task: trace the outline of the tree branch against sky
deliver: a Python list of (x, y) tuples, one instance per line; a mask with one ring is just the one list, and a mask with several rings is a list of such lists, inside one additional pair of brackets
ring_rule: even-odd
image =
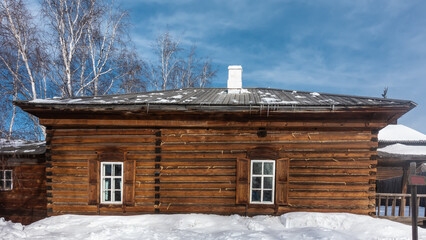
[[(38, 8), (34, 8), (36, 2), (20, 0), (0, 0), (0, 77), (4, 80), (0, 81), (0, 102), (4, 113), (0, 121), (0, 137), (17, 137), (31, 139), (43, 139), (46, 130), (38, 123), (38, 119), (13, 106), (12, 101), (29, 100), (57, 96), (63, 97), (92, 96), (150, 90), (163, 90), (176, 87), (203, 87), (210, 82), (216, 73), (208, 59), (196, 58), (195, 47), (188, 52), (167, 32), (159, 36), (152, 50), (158, 58), (146, 61), (142, 61), (129, 35), (129, 13), (117, 6), (121, 4), (108, 0), (43, 0)], [(28, 11), (28, 3), (35, 9)]]
[(157, 60), (144, 65), (143, 74), (150, 84), (150, 87), (155, 90), (164, 90), (172, 88), (203, 87), (209, 84), (216, 74), (217, 70), (213, 69), (211, 62), (208, 58), (198, 58), (196, 54), (196, 49), (195, 45), (188, 50), (181, 46), (180, 41), (175, 39), (170, 32), (167, 31), (159, 35), (152, 46), (152, 50)]

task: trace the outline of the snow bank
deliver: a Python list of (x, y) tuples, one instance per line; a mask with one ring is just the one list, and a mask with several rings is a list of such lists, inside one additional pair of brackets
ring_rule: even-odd
[[(315, 213), (299, 212), (297, 213), (289, 213), (281, 216), (281, 220), (284, 226), (291, 229), (315, 228), (327, 230), (331, 233), (343, 236), (346, 235), (346, 239), (411, 239), (411, 226), (405, 225), (385, 219), (379, 219), (366, 216), (344, 213), (336, 213), (332, 214), (324, 213)], [(419, 227), (419, 239), (426, 239), (426, 230), (420, 229)]]
[[(88, 216), (64, 215), (47, 218), (24, 227), (22, 225), (0, 220), (0, 239), (41, 239), (45, 240), (54, 239), (166, 239), (200, 239), (204, 240), (219, 239), (333, 239), (410, 239), (412, 230), (410, 226), (372, 217), (341, 213), (334, 214), (328, 213), (314, 213), (298, 212), (283, 215), (279, 217), (269, 216), (244, 217), (236, 215), (228, 216), (209, 215), (205, 214), (149, 215), (127, 216)], [(419, 239), (426, 239), (426, 230), (419, 228)]]
[(20, 223), (13, 223), (10, 221), (5, 221), (4, 218), (0, 218), (0, 239), (24, 239), (26, 236), (24, 230), (23, 232), (24, 228)]

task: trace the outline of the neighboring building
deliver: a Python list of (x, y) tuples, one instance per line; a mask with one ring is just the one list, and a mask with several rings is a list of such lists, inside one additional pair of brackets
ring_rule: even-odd
[(28, 224), (46, 217), (47, 215), (46, 210), (47, 206), (45, 178), (46, 180), (45, 169), (45, 142), (31, 142), (20, 140), (14, 140), (8, 141), (5, 139), (0, 139), (0, 217), (4, 217), (15, 222), (20, 222), (24, 224)]
[(381, 130), (378, 135), (379, 141), (378, 156), (379, 154), (377, 179), (382, 180), (402, 176), (405, 168), (406, 174), (408, 170), (410, 162), (417, 162), (419, 166), (426, 161), (426, 135), (408, 127), (398, 124), (400, 125), (390, 125)]
[(291, 211), (348, 212), (363, 214), (375, 214), (375, 186), (378, 142), (377, 135), (379, 130), (397, 119), (416, 105), (410, 101), (362, 97), (260, 88), (242, 88), (241, 67), (231, 66), (227, 88), (195, 88), (110, 96), (82, 97), (67, 99), (53, 99), (15, 102), (17, 106), (38, 117), (47, 130), (46, 170), (47, 182), (47, 215), (68, 214), (210, 213), (223, 214), (280, 214)]

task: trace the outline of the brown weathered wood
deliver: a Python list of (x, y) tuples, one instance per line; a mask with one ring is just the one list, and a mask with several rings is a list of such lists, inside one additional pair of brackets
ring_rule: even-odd
[(88, 172), (89, 178), (88, 200), (88, 204), (93, 205), (97, 205), (99, 202), (99, 181), (100, 183), (99, 176), (99, 165), (97, 160), (89, 160)]
[(136, 165), (134, 160), (125, 160), (124, 163), (124, 190), (123, 188), (124, 194), (123, 192), (124, 198), (124, 204), (127, 206), (133, 206), (135, 203), (134, 197), (135, 195), (135, 173)]
[(248, 204), (250, 197), (249, 199), (250, 169), (250, 159), (238, 158), (237, 161), (237, 166), (236, 187), (236, 204)]
[(288, 203), (288, 192), (289, 188), (288, 184), (289, 180), (289, 159), (287, 158), (284, 158), (276, 160), (276, 203), (279, 205), (287, 205)]
[(386, 126), (386, 123), (380, 122), (325, 122), (321, 121), (315, 122), (271, 122), (273, 121), (265, 122), (256, 121), (250, 122), (224, 121), (189, 121), (167, 120), (116, 120), (94, 119), (42, 119), (40, 119), (40, 124), (47, 126), (112, 126), (119, 127), (117, 126), (134, 127), (138, 126), (149, 127), (161, 126), (178, 127), (182, 126), (191, 127), (245, 127), (256, 128), (260, 127), (271, 128), (298, 127), (322, 127), (345, 128), (364, 128), (367, 126), (373, 128), (382, 128)]
[[(161, 116), (162, 120), (155, 120), (153, 115), (148, 114), (136, 119), (112, 119), (107, 116), (97, 119), (66, 119), (67, 115), (63, 115), (64, 119), (58, 120), (41, 119), (53, 127), (49, 132), (52, 136), (51, 142), (52, 166), (52, 205), (52, 214), (67, 213), (110, 214), (152, 213), (157, 209), (161, 212), (173, 213), (196, 212), (229, 214), (234, 213), (251, 215), (260, 214), (277, 214), (297, 210), (340, 211), (366, 214), (374, 211), (374, 183), (377, 161), (369, 158), (376, 153), (377, 142), (372, 142), (371, 128), (380, 128), (384, 123), (359, 120), (337, 122), (331, 119), (323, 120), (279, 121), (272, 116), (268, 121), (265, 117), (249, 121), (234, 119), (211, 119), (200, 115), (198, 121), (182, 115), (172, 116), (188, 120), (167, 120), (168, 116)], [(117, 152), (127, 152), (124, 167), (124, 206), (87, 205), (89, 198), (91, 161), (99, 161), (97, 153), (107, 151), (112, 148)], [(242, 206), (249, 203), (250, 161), (247, 157), (252, 150), (263, 147), (273, 148), (276, 153), (274, 159), (278, 159), (276, 166), (276, 203), (287, 206), (268, 207)], [(129, 188), (133, 189), (133, 204), (128, 204), (128, 198)], [(265, 137), (258, 137), (258, 128), (265, 128), (267, 133)], [(130, 172), (134, 170), (133, 181), (126, 181), (132, 178)], [(99, 193), (99, 185), (95, 191)]]

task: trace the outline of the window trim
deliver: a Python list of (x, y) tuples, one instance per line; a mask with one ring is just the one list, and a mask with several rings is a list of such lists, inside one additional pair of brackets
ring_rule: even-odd
[[(124, 179), (124, 166), (123, 162), (115, 162), (103, 161), (105, 162), (101, 162), (100, 169), (100, 179), (101, 183), (100, 192), (100, 203), (103, 204), (123, 204), (123, 195), (124, 188), (123, 190), (124, 183), (123, 185)], [(112, 181), (111, 186), (111, 201), (105, 201), (104, 198), (104, 190), (105, 192), (104, 179), (108, 177), (113, 179), (120, 178), (121, 178), (120, 185), (120, 192), (121, 194), (120, 201), (112, 201), (114, 194), (113, 194), (115, 190), (114, 181)], [(115, 165), (113, 164), (120, 165), (121, 165), (121, 176), (118, 177), (114, 176), (104, 176), (103, 170), (105, 165)]]
[[(250, 173), (249, 177), (250, 181), (249, 202), (250, 204), (254, 204), (271, 205), (275, 204), (275, 192), (276, 166), (276, 162), (275, 160), (265, 159), (252, 159), (254, 160), (250, 160)], [(261, 186), (260, 191), (261, 189), (261, 201), (257, 202), (259, 201), (253, 202), (252, 200), (253, 182), (252, 180), (253, 176), (258, 176), (262, 177)], [(264, 183), (264, 177), (271, 177), (272, 175), (272, 201), (264, 202), (263, 199)], [(268, 163), (266, 162), (273, 163), (273, 174), (271, 175), (264, 175), (263, 170), (264, 163)], [(257, 162), (261, 162), (262, 164), (262, 174), (253, 174), (253, 164)], [(270, 189), (265, 189), (268, 190)]]
[[(0, 170), (3, 174), (3, 178), (0, 179), (0, 191), (9, 191), (13, 190), (13, 170), (9, 169), (4, 169), (6, 170)], [(11, 181), (11, 185), (10, 189), (6, 189), (6, 181), (9, 180)], [(8, 178), (6, 178), (6, 172), (10, 172), (11, 173), (10, 175), (10, 179)]]

